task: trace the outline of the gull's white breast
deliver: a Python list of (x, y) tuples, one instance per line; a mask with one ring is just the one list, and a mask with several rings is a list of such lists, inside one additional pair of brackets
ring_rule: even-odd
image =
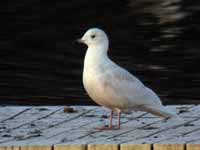
[(98, 104), (109, 108), (118, 107), (119, 103), (118, 101), (117, 103), (117, 98), (113, 93), (112, 91), (108, 89), (107, 81), (106, 76), (106, 71), (104, 68), (97, 65), (95, 68), (90, 67), (86, 67), (84, 68), (83, 79), (83, 83), (86, 90), (90, 97)]

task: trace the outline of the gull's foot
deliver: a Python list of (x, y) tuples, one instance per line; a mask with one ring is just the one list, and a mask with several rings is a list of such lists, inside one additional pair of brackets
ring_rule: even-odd
[(102, 127), (98, 127), (94, 129), (101, 130), (117, 130), (121, 128), (110, 126), (104, 126)]

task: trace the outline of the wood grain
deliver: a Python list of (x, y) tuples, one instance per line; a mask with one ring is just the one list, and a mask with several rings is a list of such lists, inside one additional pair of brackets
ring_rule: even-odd
[(0, 150), (20, 150), (20, 146), (0, 146)]
[(82, 144), (77, 144), (69, 145), (71, 144), (68, 144), (64, 145), (53, 145), (55, 146), (47, 145), (36, 145), (18, 146), (0, 146), (0, 150), (200, 150), (200, 144), (160, 144), (120, 144), (122, 145), (116, 144), (90, 144), (86, 145)]
[[(100, 131), (94, 128), (107, 124), (107, 113), (102, 107), (80, 106), (70, 106), (76, 111), (73, 113), (62, 112), (64, 107), (60, 106), (33, 107), (29, 110), (13, 118), (13, 117), (0, 124), (0, 145), (7, 145), (5, 146), (14, 145), (56, 145), (93, 144), (139, 144), (164, 143), (177, 144), (175, 143), (199, 144), (198, 142), (200, 138), (200, 105), (187, 105), (183, 106), (165, 106), (178, 112), (184, 112), (177, 115), (184, 119), (184, 124), (168, 120), (164, 121), (147, 113), (141, 112), (136, 112), (128, 114), (122, 114), (122, 127), (120, 130)], [(4, 115), (3, 111), (8, 110), (15, 114), (19, 112), (15, 107), (5, 109), (0, 106), (0, 118)], [(128, 149), (129, 145), (123, 145), (120, 147)], [(113, 118), (114, 123), (117, 118)], [(94, 146), (88, 146), (90, 147), (94, 149)], [(30, 107), (26, 107), (27, 110)]]
[(184, 144), (154, 144), (153, 146), (153, 150), (184, 150), (185, 147)]
[(53, 147), (48, 145), (46, 146), (40, 145), (42, 146), (38, 145), (34, 145), (32, 146), (22, 146), (21, 145), (20, 150), (53, 150)]
[(54, 150), (86, 150), (86, 146), (84, 145), (55, 145), (54, 148)]
[(90, 144), (89, 143), (88, 148), (87, 150), (119, 150), (119, 145), (117, 144), (100, 144), (102, 145), (98, 144)]
[(120, 146), (120, 150), (151, 150), (151, 144), (121, 144)]
[(200, 150), (200, 144), (187, 144), (186, 147), (187, 150)]

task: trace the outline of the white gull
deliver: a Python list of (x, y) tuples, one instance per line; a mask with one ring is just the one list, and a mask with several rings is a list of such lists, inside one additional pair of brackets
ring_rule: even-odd
[(120, 129), (120, 116), (122, 111), (127, 110), (134, 109), (151, 113), (151, 114), (165, 118), (177, 117), (177, 115), (173, 112), (164, 107), (161, 102), (159, 97), (149, 88), (144, 85), (143, 83), (130, 73), (115, 63), (108, 57), (107, 53), (109, 45), (109, 41), (107, 36), (103, 30), (96, 28), (91, 28), (84, 34), (82, 38), (78, 40), (78, 42), (86, 44), (88, 47), (85, 57), (84, 61), (83, 82), (85, 88), (90, 97), (98, 104), (110, 109), (111, 110), (110, 117), (110, 121), (109, 125), (100, 129), (112, 129), (113, 127), (112, 122), (113, 112), (117, 112), (118, 117), (118, 121), (117, 128)]

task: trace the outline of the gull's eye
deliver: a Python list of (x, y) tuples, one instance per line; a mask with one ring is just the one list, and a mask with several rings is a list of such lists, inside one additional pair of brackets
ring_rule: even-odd
[(91, 35), (91, 37), (93, 40), (96, 36), (97, 35)]

